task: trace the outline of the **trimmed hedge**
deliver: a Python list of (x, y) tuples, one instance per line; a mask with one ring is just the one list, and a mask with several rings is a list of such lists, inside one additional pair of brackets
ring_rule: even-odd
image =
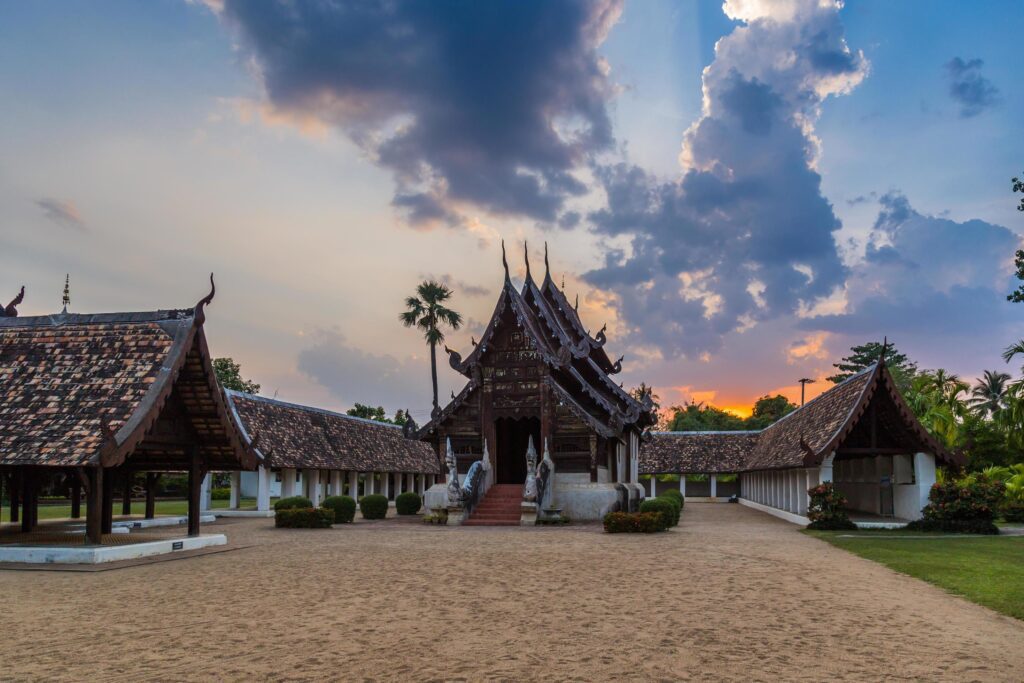
[(640, 505), (639, 513), (656, 513), (661, 515), (662, 519), (663, 529), (667, 529), (673, 526), (676, 521), (677, 507), (672, 501), (662, 498), (645, 499)]
[(282, 498), (275, 502), (274, 507), (275, 511), (286, 509), (306, 509), (313, 508), (313, 505), (310, 499), (302, 496), (292, 496), (290, 497)]
[(665, 495), (657, 497), (668, 502), (674, 507), (674, 517), (672, 526), (678, 526), (682, 510), (682, 505), (678, 498), (670, 496), (663, 496)]
[(678, 501), (681, 509), (685, 506), (685, 502), (684, 497), (677, 489), (670, 489), (660, 494), (659, 498), (660, 497), (671, 498)]
[(1015, 523), (1024, 522), (1024, 501), (1018, 500), (1009, 500), (1003, 504), (1002, 512), (1003, 518), (1008, 522), (1013, 522)]
[(286, 508), (278, 509), (275, 513), (275, 527), (282, 528), (330, 528), (334, 521), (334, 511), (328, 508), (311, 508)]
[(356, 502), (352, 497), (344, 496), (330, 496), (324, 499), (321, 505), (324, 508), (332, 509), (335, 517), (335, 523), (352, 523), (354, 518), (356, 509)]
[(943, 531), (956, 533), (999, 534), (998, 529), (993, 522), (1004, 496), (1004, 486), (1003, 482), (982, 480), (980, 481), (954, 481), (934, 484), (929, 493), (929, 503), (923, 510), (923, 518), (909, 523), (907, 528), (924, 531)]
[(653, 533), (665, 530), (664, 521), (664, 515), (660, 512), (641, 512), (637, 513), (619, 512), (609, 512), (603, 519), (604, 530), (608, 533)]
[(361, 497), (359, 505), (363, 518), (368, 520), (383, 519), (386, 517), (388, 506), (388, 498), (380, 494), (373, 494)]
[(230, 500), (231, 491), (230, 487), (217, 487), (211, 489), (211, 500)]
[(395, 499), (396, 510), (398, 515), (414, 515), (418, 513), (422, 505), (422, 501), (419, 495), (413, 492), (405, 492), (398, 495)]

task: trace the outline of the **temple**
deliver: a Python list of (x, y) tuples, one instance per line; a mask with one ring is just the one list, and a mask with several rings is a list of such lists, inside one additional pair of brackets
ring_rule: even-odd
[[(504, 498), (521, 499), (523, 486), (541, 459), (547, 463), (545, 492), (537, 504), (557, 509), (574, 520), (599, 519), (609, 510), (633, 508), (644, 493), (639, 484), (638, 458), (642, 431), (657, 422), (650, 399), (636, 400), (611, 377), (622, 370), (622, 357), (613, 362), (605, 349), (606, 336), (603, 328), (593, 337), (581, 322), (578, 312), (551, 278), (546, 247), (544, 279), (539, 285), (534, 281), (527, 254), (525, 281), (520, 290), (513, 285), (503, 247), (504, 283), (495, 308), (483, 334), (466, 357), (448, 348), (450, 366), (468, 380), (462, 390), (415, 435), (432, 444), (440, 456), (450, 443), (458, 473), (463, 475), (487, 453), (488, 476), (483, 487), (499, 486)], [(518, 509), (511, 507), (508, 519), (494, 518), (493, 522), (519, 523)], [(535, 459), (528, 457), (533, 444)]]
[[(684, 496), (710, 497), (735, 496), (739, 502), (799, 524), (807, 524), (808, 489), (830, 480), (847, 499), (852, 519), (865, 525), (904, 522), (920, 518), (936, 475), (937, 463), (956, 468), (964, 465), (963, 457), (949, 451), (921, 425), (901, 395), (885, 363), (884, 354), (879, 362), (843, 381), (761, 431), (738, 432), (653, 432), (644, 444), (639, 470), (649, 478), (650, 495), (655, 495), (668, 486), (678, 486)], [(723, 474), (737, 475), (726, 493), (717, 488), (717, 477)], [(689, 475), (711, 483), (699, 491), (687, 488)], [(663, 474), (679, 475), (679, 483), (657, 480)]]

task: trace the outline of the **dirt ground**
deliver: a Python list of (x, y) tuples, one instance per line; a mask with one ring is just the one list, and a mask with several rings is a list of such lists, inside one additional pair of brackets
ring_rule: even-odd
[(654, 536), (606, 535), (596, 525), (561, 528), (449, 528), (393, 522), (362, 523), (328, 530), (275, 530), (270, 519), (223, 521), (205, 528), (225, 532), (236, 551), (94, 573), (0, 571), (0, 680), (238, 680), (719, 679), (764, 681), (917, 679), (970, 681), (1019, 680), (1024, 666), (1024, 624), (801, 534), (791, 525), (735, 504), (690, 504), (678, 529)]

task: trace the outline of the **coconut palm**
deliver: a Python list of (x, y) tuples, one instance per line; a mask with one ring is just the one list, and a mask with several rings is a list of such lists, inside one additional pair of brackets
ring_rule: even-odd
[(1024, 355), (1024, 338), (1011, 345), (1006, 348), (1003, 353), (1002, 356), (1005, 362), (1009, 363), (1016, 355)]
[(445, 337), (441, 327), (446, 325), (453, 330), (458, 330), (463, 322), (461, 314), (445, 306), (445, 302), (453, 296), (452, 290), (444, 284), (430, 280), (421, 283), (416, 289), (416, 295), (407, 297), (405, 301), (406, 310), (398, 316), (405, 327), (415, 327), (421, 330), (430, 349), (433, 398), (433, 407), (432, 416), (436, 416), (439, 411), (436, 353), (436, 347), (444, 342)]
[(982, 378), (978, 378), (970, 393), (972, 397), (969, 401), (973, 408), (980, 413), (991, 417), (996, 415), (1005, 407), (1007, 395), (1007, 384), (1011, 378), (1009, 374), (995, 371), (985, 370)]

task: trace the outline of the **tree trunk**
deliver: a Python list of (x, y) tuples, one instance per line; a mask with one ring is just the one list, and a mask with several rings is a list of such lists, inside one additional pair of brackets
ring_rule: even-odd
[(433, 413), (435, 413), (439, 410), (438, 395), (437, 365), (436, 362), (436, 344), (432, 343), (430, 344), (431, 358), (431, 369), (433, 398)]

